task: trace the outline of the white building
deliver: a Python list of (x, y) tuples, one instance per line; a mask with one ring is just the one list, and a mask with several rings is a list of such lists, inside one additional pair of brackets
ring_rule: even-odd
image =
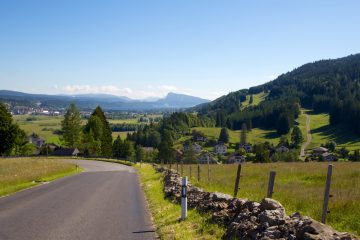
[(227, 146), (223, 143), (222, 142), (218, 143), (216, 146), (215, 144), (214, 150), (215, 154), (218, 154), (223, 155), (227, 153)]

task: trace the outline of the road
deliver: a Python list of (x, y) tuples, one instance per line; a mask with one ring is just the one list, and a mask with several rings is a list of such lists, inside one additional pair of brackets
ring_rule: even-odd
[(306, 129), (307, 137), (306, 135), (307, 139), (306, 142), (303, 143), (301, 147), (300, 157), (304, 158), (305, 156), (305, 151), (309, 144), (311, 143), (312, 139), (311, 131), (310, 126), (310, 118), (308, 114), (305, 114), (303, 111), (303, 115), (304, 113), (306, 117)]
[(118, 164), (95, 161), (77, 160), (71, 160), (86, 170), (82, 173), (63, 178), (53, 182), (22, 191), (8, 197), (0, 198), (0, 240), (7, 240), (83, 240), (92, 240), (139, 239), (156, 239), (156, 235), (146, 207), (146, 203), (138, 181), (137, 174), (133, 168)]

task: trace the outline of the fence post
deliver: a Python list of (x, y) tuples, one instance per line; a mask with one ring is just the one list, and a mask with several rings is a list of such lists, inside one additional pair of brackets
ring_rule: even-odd
[(183, 166), (183, 160), (181, 163), (181, 176), (183, 176), (183, 169), (184, 171)]
[(331, 164), (329, 164), (328, 167), (326, 183), (325, 188), (324, 198), (322, 212), (322, 217), (321, 222), (325, 224), (326, 220), (326, 216), (328, 212), (329, 214), (328, 208), (329, 198), (333, 196), (330, 195), (330, 187), (331, 183), (332, 171), (333, 165)]
[(275, 192), (273, 192), (274, 184), (276, 173), (275, 171), (270, 171), (269, 180), (268, 187), (267, 198), (272, 198), (272, 194)]
[(238, 193), (239, 188), (239, 184), (241, 172), (242, 166), (241, 164), (238, 164), (237, 172), (236, 177), (234, 191), (234, 198), (236, 198)]
[(172, 169), (172, 165), (170, 161), (169, 165), (169, 169)]
[(198, 171), (197, 172), (197, 179), (199, 183), (200, 181), (200, 166), (198, 163), (197, 168)]
[(187, 216), (187, 177), (185, 176), (186, 177), (182, 177), (182, 184), (181, 201), (181, 220), (185, 220)]

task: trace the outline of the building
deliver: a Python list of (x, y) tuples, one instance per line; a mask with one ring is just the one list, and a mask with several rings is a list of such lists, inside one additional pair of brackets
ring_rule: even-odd
[(330, 151), (326, 148), (322, 147), (317, 147), (319, 148), (314, 148), (313, 151), (313, 155), (318, 156), (319, 156), (325, 153), (327, 153)]
[(252, 152), (252, 146), (249, 144), (240, 144), (239, 147), (239, 149), (243, 149), (248, 153)]
[(32, 134), (29, 138), (29, 142), (33, 144), (37, 147), (40, 148), (45, 144), (45, 140), (34, 134)]
[(321, 154), (322, 157), (324, 161), (337, 161), (338, 159), (339, 158), (335, 155), (328, 152)]
[(58, 156), (76, 156), (80, 153), (78, 149), (76, 148), (60, 148), (56, 150), (55, 150), (53, 154), (53, 155)]
[(192, 149), (193, 147), (193, 149), (197, 154), (201, 153), (202, 149), (200, 145), (196, 143), (192, 144), (191, 143), (189, 144), (184, 144), (183, 147), (185, 152), (189, 151), (191, 147)]
[(198, 160), (199, 164), (218, 164), (217, 160), (216, 160), (212, 154), (206, 152), (206, 153), (201, 154)]
[(239, 154), (239, 153), (235, 153), (231, 155), (228, 159), (228, 163), (231, 164), (235, 164), (244, 163), (246, 161), (246, 157), (242, 155)]
[(223, 142), (219, 142), (216, 146), (215, 144), (214, 150), (215, 154), (223, 155), (227, 153), (227, 147)]
[(194, 136), (193, 139), (194, 142), (207, 142), (208, 140), (208, 138), (201, 136)]
[(279, 146), (274, 150), (278, 153), (280, 153), (289, 152), (289, 148), (286, 147), (282, 145), (280, 146)]

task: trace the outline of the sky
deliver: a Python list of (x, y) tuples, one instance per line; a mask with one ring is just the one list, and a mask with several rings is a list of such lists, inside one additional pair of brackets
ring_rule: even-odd
[(125, 96), (136, 99), (162, 97), (169, 92), (177, 92), (206, 98), (211, 100), (229, 92), (258, 85), (274, 79), (279, 75), (309, 62), (325, 59), (342, 57), (360, 52), (360, 0), (303, 0), (299, 1), (279, 0), (248, 1), (190, 0), (169, 0), (165, 1), (149, 0), (110, 1), (40, 0), (5, 0), (0, 2), (0, 89), (14, 90), (32, 93), (63, 94), (104, 93)]

